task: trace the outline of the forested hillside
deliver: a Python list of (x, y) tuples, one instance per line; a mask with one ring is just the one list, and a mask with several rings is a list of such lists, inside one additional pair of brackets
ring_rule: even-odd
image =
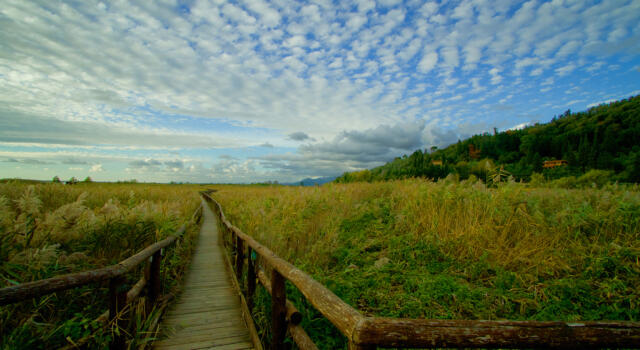
[[(569, 110), (545, 124), (536, 124), (520, 130), (511, 130), (477, 135), (442, 149), (418, 150), (409, 156), (405, 155), (377, 168), (343, 174), (335, 182), (372, 181), (413, 177), (442, 178), (452, 174), (462, 180), (474, 176), (485, 181), (498, 181), (512, 176), (517, 180), (529, 180), (534, 173), (542, 173), (547, 180), (573, 176), (578, 177), (589, 172), (611, 180), (623, 182), (640, 182), (640, 95), (631, 98), (595, 107), (583, 112), (573, 113)], [(565, 160), (562, 165), (553, 167), (544, 161)]]

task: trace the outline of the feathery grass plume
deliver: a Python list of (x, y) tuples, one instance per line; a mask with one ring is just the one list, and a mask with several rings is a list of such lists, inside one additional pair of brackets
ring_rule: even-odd
[(11, 208), (9, 204), (9, 199), (1, 194), (0, 196), (0, 230), (3, 234), (9, 230), (12, 225), (13, 221), (15, 218), (15, 214)]
[(39, 225), (37, 241), (48, 242), (46, 241), (54, 242), (66, 245), (73, 241), (81, 239), (87, 227), (91, 227), (94, 223), (95, 217), (92, 210), (88, 209), (84, 204), (85, 200), (88, 196), (88, 192), (82, 192), (75, 201), (61, 206), (52, 212), (47, 213), (43, 222)]
[(23, 194), (16, 202), (20, 213), (17, 218), (14, 229), (23, 237), (23, 246), (29, 246), (40, 217), (40, 210), (42, 203), (35, 193), (35, 187), (32, 185), (27, 187), (26, 191)]
[(40, 270), (53, 263), (58, 259), (59, 254), (58, 250), (60, 246), (59, 244), (54, 244), (52, 245), (46, 245), (41, 248), (28, 248), (13, 256), (9, 261), (9, 263), (22, 265), (27, 267), (32, 270)]

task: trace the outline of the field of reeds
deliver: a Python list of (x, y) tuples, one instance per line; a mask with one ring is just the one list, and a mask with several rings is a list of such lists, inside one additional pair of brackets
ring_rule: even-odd
[[(152, 243), (172, 234), (183, 224), (187, 224), (187, 231), (179, 244), (166, 250), (161, 275), (165, 294), (176, 293), (184, 269), (188, 264), (198, 224), (191, 221), (192, 215), (200, 203), (196, 186), (174, 186), (168, 185), (79, 183), (71, 186), (57, 183), (34, 184), (12, 181), (0, 184), (0, 288), (22, 283), (111, 265), (125, 259)], [(81, 340), (87, 348), (106, 348), (115, 330), (94, 321), (102, 312), (108, 309), (106, 282), (101, 284), (93, 284), (0, 307), (0, 349), (46, 349), (72, 345)], [(128, 326), (140, 331), (134, 336), (126, 338), (131, 347), (137, 347), (149, 342), (154, 336), (143, 331), (148, 327), (149, 318), (142, 319), (135, 316)], [(142, 274), (138, 268), (126, 281), (129, 288)], [(139, 309), (145, 305), (141, 298), (132, 308)], [(116, 331), (132, 334), (129, 330), (121, 329)], [(146, 314), (153, 315), (153, 310), (146, 310)]]
[[(325, 285), (345, 301), (368, 315), (411, 318), (513, 320), (640, 320), (640, 187), (607, 185), (602, 188), (568, 189), (533, 187), (527, 184), (508, 182), (490, 188), (479, 182), (442, 180), (438, 182), (417, 179), (378, 183), (327, 184), (319, 187), (253, 186), (217, 186), (213, 197), (220, 202), (227, 217), (231, 222)], [(303, 326), (323, 349), (345, 348), (344, 341), (336, 330), (304, 301), (292, 286), (288, 286), (288, 293), (305, 316)], [(267, 333), (269, 298), (263, 293), (255, 317)]]

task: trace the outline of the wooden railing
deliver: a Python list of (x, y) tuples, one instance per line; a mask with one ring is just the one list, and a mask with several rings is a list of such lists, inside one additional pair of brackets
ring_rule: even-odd
[[(107, 280), (109, 281), (109, 290), (108, 295), (109, 309), (98, 317), (97, 321), (108, 321), (114, 323), (114, 327), (118, 327), (118, 316), (125, 307), (139, 296), (146, 286), (147, 291), (146, 296), (147, 310), (151, 310), (159, 298), (161, 290), (160, 269), (162, 257), (162, 249), (176, 242), (185, 232), (185, 225), (182, 225), (175, 233), (162, 240), (148, 246), (134, 255), (114, 265), (88, 271), (68, 274), (46, 279), (17, 285), (0, 289), (0, 306), (17, 302), (55, 292), (72, 289), (76, 287)], [(134, 268), (151, 258), (146, 272), (129, 291), (121, 291), (125, 279), (125, 274), (129, 272)], [(115, 349), (124, 348), (124, 338), (116, 336), (109, 347)], [(202, 214), (202, 205), (191, 216), (192, 221), (199, 221)]]
[[(261, 283), (272, 296), (271, 333), (271, 349), (281, 349), (287, 330), (300, 349), (318, 349), (300, 325), (301, 315), (286, 297), (285, 280), (290, 281), (315, 308), (325, 317), (348, 339), (349, 349), (373, 349), (377, 347), (422, 348), (587, 348), (609, 347), (640, 348), (640, 322), (610, 321), (564, 322), (456, 320), (401, 319), (365, 316), (342, 300), (324, 286), (288, 262), (280, 258), (267, 248), (231, 224), (225, 217), (220, 204), (204, 192), (205, 200), (211, 202), (221, 221), (223, 241), (234, 252), (236, 278), (241, 281), (246, 275), (246, 293), (243, 297), (251, 310), (257, 280)], [(260, 259), (252, 259), (254, 252)]]

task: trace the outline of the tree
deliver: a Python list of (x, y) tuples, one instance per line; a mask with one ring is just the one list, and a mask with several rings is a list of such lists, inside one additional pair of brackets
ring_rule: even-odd
[(57, 175), (53, 177), (52, 182), (55, 183), (59, 183), (61, 182), (59, 177)]
[(84, 180), (83, 182), (88, 183), (89, 183), (93, 182), (90, 176), (87, 176)]

